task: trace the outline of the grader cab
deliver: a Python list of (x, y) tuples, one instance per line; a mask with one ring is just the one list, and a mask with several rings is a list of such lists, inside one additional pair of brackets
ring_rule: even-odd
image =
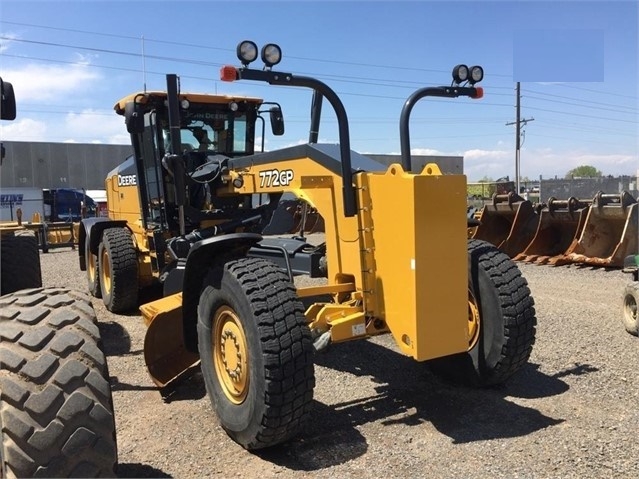
[[(504, 382), (527, 362), (535, 339), (535, 312), (528, 285), (511, 259), (486, 242), (467, 238), (466, 179), (463, 175), (443, 175), (436, 164), (429, 164), (419, 173), (411, 173), (409, 119), (415, 103), (427, 96), (482, 98), (483, 90), (475, 85), (484, 78), (481, 67), (455, 66), (451, 86), (420, 88), (407, 99), (400, 116), (401, 162), (382, 170), (380, 164), (351, 150), (347, 114), (336, 92), (317, 79), (274, 70), (281, 58), (281, 49), (273, 43), (261, 48), (262, 70), (248, 67), (259, 56), (256, 44), (246, 40), (236, 48), (241, 67), (225, 66), (220, 72), (223, 81), (250, 80), (313, 90), (309, 143), (269, 152), (254, 152), (253, 141), (262, 100), (181, 93), (176, 75), (167, 75), (167, 92), (136, 93), (116, 103), (116, 112), (124, 115), (135, 154), (107, 178), (110, 218), (86, 223), (80, 235), (80, 266), (86, 269), (90, 291), (102, 295), (109, 310), (120, 311), (135, 306), (139, 287), (160, 281), (164, 297), (139, 306), (148, 328), (144, 348), (148, 369), (157, 386), (164, 387), (199, 361), (208, 393), (221, 425), (232, 438), (248, 450), (279, 444), (295, 435), (309, 415), (315, 382), (313, 352), (334, 343), (391, 333), (402, 353), (429, 364), (435, 372), (480, 386)], [(283, 193), (291, 193), (314, 208), (324, 221), (325, 243), (313, 246), (298, 238), (266, 238), (262, 236)], [(317, 144), (322, 101), (328, 100), (338, 120), (339, 145)], [(298, 274), (327, 278), (323, 286), (294, 287), (293, 277)], [(274, 133), (284, 133), (281, 111), (277, 106), (269, 110)]]

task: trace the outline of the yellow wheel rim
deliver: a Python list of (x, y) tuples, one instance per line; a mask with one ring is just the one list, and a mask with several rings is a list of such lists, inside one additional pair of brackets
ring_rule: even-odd
[(249, 390), (248, 351), (244, 330), (236, 313), (229, 306), (222, 306), (214, 313), (212, 334), (213, 346), (213, 360), (217, 377), (226, 397), (234, 404), (241, 404), (246, 398)]
[(106, 248), (104, 248), (101, 255), (101, 263), (102, 267), (100, 272), (101, 276), (102, 283), (104, 286), (106, 291), (109, 292), (111, 291), (111, 283), (110, 272), (109, 259), (109, 255)]
[(468, 326), (469, 348), (470, 351), (477, 343), (479, 338), (480, 326), (481, 322), (479, 308), (476, 300), (474, 296), (470, 290), (468, 292)]
[(87, 269), (90, 282), (94, 282), (95, 281), (96, 273), (96, 256), (90, 253), (88, 254)]

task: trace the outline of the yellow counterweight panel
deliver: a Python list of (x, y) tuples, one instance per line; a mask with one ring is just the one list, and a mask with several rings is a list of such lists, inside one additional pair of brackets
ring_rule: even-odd
[(394, 163), (384, 174), (370, 173), (358, 176), (358, 188), (367, 188), (371, 204), (359, 206), (370, 210), (373, 245), (368, 245), (374, 252), (374, 283), (370, 286), (376, 299), (368, 304), (376, 305), (377, 311), (366, 311), (367, 315), (384, 319), (401, 350), (417, 360), (424, 360), (466, 351), (468, 347), (468, 273), (466, 203), (466, 179), (464, 175), (442, 175), (435, 164), (426, 165), (421, 175), (405, 173), (400, 165)]

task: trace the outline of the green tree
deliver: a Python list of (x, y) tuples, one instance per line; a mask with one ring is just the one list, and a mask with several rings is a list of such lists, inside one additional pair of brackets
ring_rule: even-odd
[(602, 177), (602, 172), (592, 166), (588, 165), (583, 165), (572, 169), (566, 173), (565, 177), (568, 179), (572, 177)]

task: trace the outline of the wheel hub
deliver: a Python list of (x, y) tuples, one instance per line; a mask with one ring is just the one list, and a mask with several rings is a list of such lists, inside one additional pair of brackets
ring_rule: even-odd
[(104, 249), (101, 256), (101, 268), (100, 272), (102, 281), (105, 287), (106, 291), (111, 291), (111, 283), (109, 261), (109, 255), (106, 247)]
[(245, 399), (248, 393), (249, 376), (248, 371), (248, 352), (245, 334), (239, 318), (233, 310), (226, 305), (217, 310), (213, 319), (213, 360), (219, 384), (227, 398), (234, 404), (241, 404)]
[(476, 300), (474, 296), (469, 289), (468, 296), (468, 329), (469, 345), (468, 349), (470, 350), (476, 345), (479, 338), (480, 326), (481, 324), (479, 308)]
[(87, 268), (90, 280), (93, 281), (95, 280), (96, 270), (96, 259), (94, 255), (90, 253), (88, 254), (87, 263)]

